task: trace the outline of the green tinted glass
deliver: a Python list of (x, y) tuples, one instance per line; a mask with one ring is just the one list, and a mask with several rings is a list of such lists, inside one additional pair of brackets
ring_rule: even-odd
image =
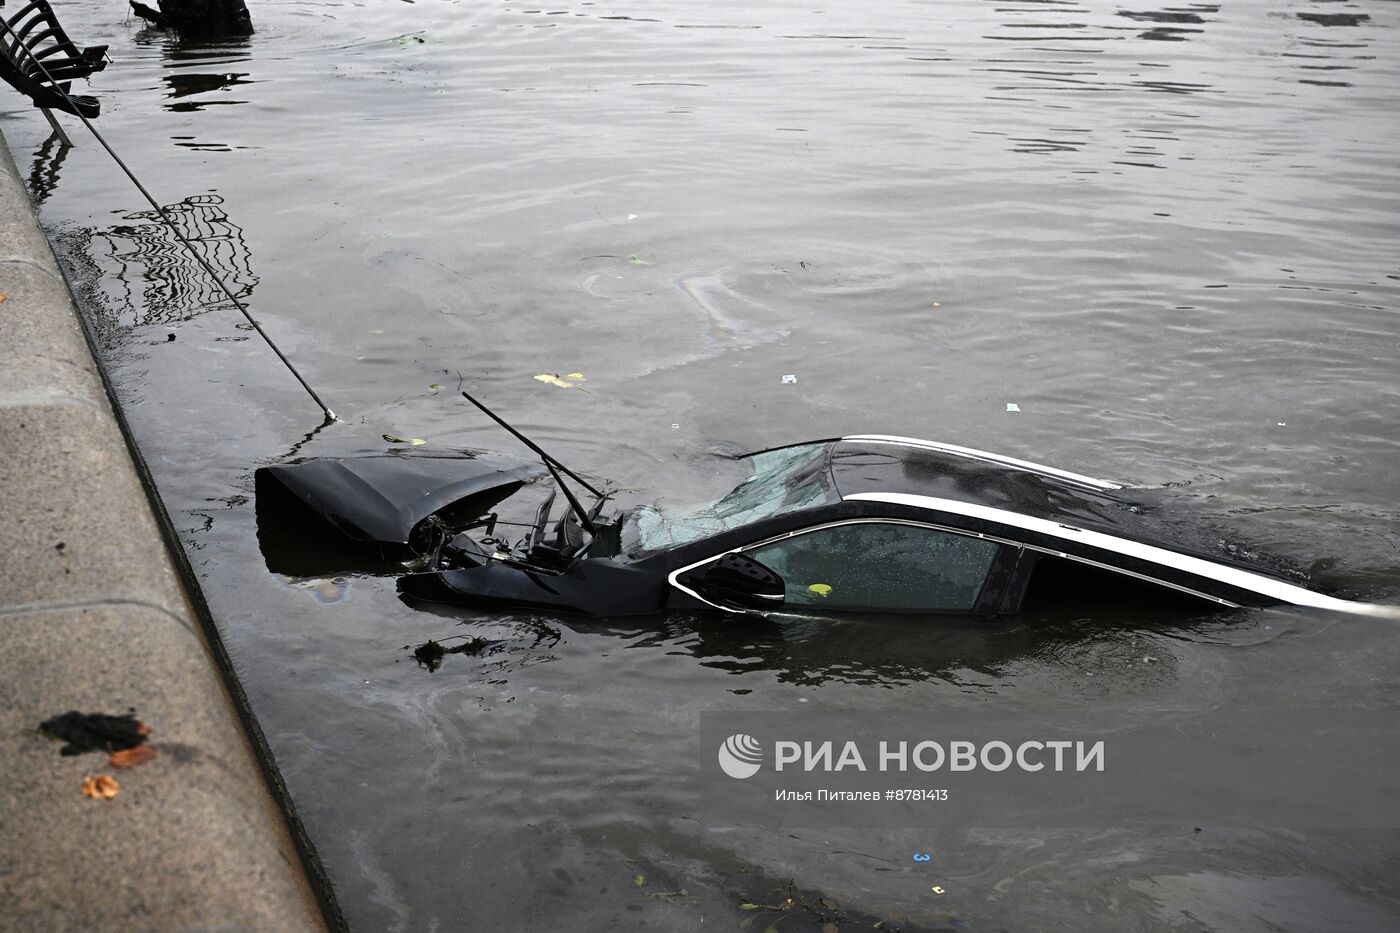
[(990, 541), (920, 526), (879, 522), (860, 522), (821, 529), (748, 550), (747, 554), (777, 572), (787, 583), (786, 605), (845, 610), (899, 611), (968, 611), (973, 608), (1000, 545)]

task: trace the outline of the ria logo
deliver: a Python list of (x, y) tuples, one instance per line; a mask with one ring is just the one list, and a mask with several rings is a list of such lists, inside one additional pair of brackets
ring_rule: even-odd
[(746, 779), (757, 773), (762, 766), (763, 752), (761, 744), (750, 735), (740, 733), (729, 736), (721, 745), (718, 754), (718, 761), (725, 774), (734, 779)]

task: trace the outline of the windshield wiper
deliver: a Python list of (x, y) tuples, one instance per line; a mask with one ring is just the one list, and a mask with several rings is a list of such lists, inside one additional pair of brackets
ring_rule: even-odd
[(596, 528), (589, 514), (582, 506), (572, 491), (562, 480), (561, 472), (574, 480), (594, 495), (599, 500), (594, 515), (608, 497), (547, 453), (542, 448), (513, 427), (465, 391), (461, 391), (462, 396), (508, 431), (537, 454), (555, 481), (556, 485), (564, 494), (572, 510), (585, 530), (592, 536), (596, 536)]

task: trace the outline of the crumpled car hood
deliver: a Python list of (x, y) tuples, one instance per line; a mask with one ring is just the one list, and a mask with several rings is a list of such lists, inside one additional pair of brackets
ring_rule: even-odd
[(541, 465), (468, 454), (408, 451), (346, 458), (321, 458), (258, 468), (254, 479), (260, 492), (270, 481), (278, 484), (344, 534), (357, 541), (406, 545), (414, 528), (427, 517), (459, 501), (491, 491), (498, 502), (527, 481), (545, 474)]

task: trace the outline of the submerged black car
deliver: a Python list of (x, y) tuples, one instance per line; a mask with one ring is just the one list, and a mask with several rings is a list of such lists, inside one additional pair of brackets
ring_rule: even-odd
[[(1207, 547), (1196, 523), (1173, 511), (1170, 497), (983, 451), (905, 437), (862, 435), (797, 444), (750, 454), (751, 476), (715, 503), (684, 514), (667, 514), (645, 506), (617, 511), (606, 496), (539, 450), (543, 466), (407, 451), (368, 457), (308, 460), (258, 469), (259, 526), (289, 498), (338, 530), (347, 544), (401, 560), (399, 587), (406, 598), (614, 616), (648, 614), (670, 609), (778, 612), (1015, 615), (1033, 586), (1069, 574), (1088, 590), (1112, 580), (1135, 580), (1144, 590), (1194, 598), (1221, 607), (1296, 605), (1383, 615), (1394, 610), (1333, 598), (1288, 566), (1235, 549)], [(553, 490), (515, 534), (507, 536), (497, 508), (526, 485), (553, 483)], [(265, 539), (264, 553), (274, 571), (278, 560)]]

